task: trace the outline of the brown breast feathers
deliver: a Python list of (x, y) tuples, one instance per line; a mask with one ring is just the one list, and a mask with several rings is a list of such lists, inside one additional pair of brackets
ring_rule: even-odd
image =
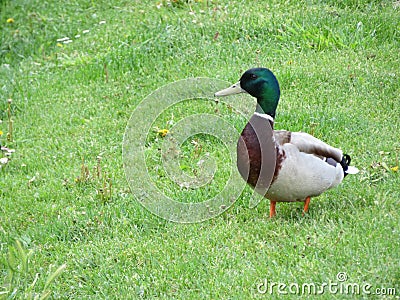
[(256, 189), (257, 192), (263, 195), (267, 192), (275, 173), (277, 151), (273, 135), (273, 131), (269, 120), (259, 115), (254, 114), (243, 130), (237, 145), (237, 164), (239, 172), (244, 179), (249, 184)]

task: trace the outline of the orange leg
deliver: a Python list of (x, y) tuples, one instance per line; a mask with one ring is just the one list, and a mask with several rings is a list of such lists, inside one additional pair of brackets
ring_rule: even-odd
[(274, 217), (276, 214), (276, 201), (270, 201), (270, 218)]
[(304, 208), (303, 215), (308, 212), (310, 202), (311, 198), (312, 197), (308, 197), (305, 199)]

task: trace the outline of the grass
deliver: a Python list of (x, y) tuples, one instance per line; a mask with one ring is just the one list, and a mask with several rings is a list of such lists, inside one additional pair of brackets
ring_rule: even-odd
[[(398, 1), (343, 0), (339, 1), (209, 1), (90, 1), (78, 0), (64, 4), (54, 1), (0, 1), (0, 115), (1, 145), (14, 150), (9, 162), (0, 169), (0, 270), (1, 298), (29, 298), (25, 292), (35, 281), (32, 297), (48, 289), (52, 298), (72, 298), (253, 299), (269, 297), (258, 292), (257, 287), (266, 280), (286, 284), (321, 283), (336, 280), (337, 272), (346, 272), (349, 283), (372, 284), (371, 293), (378, 288), (394, 288), (400, 296), (399, 217), (399, 129), (400, 10)], [(251, 190), (247, 188), (230, 209), (218, 217), (199, 224), (175, 224), (156, 217), (141, 206), (130, 191), (124, 175), (122, 156), (122, 140), (129, 117), (142, 99), (162, 85), (181, 79), (202, 76), (236, 82), (243, 71), (252, 66), (267, 66), (276, 73), (282, 89), (282, 98), (278, 110), (276, 127), (309, 132), (350, 154), (361, 173), (345, 180), (340, 187), (312, 200), (309, 214), (302, 217), (300, 204), (278, 204), (276, 219), (268, 219), (268, 201), (262, 201), (254, 210), (248, 207)], [(206, 136), (197, 136), (183, 144), (182, 160), (189, 175), (200, 157), (209, 151), (220, 170), (208, 190), (190, 191), (192, 202), (204, 201), (203, 197), (216, 192), (226, 179), (224, 163), (231, 165), (222, 142)], [(193, 104), (184, 103), (155, 119), (154, 127), (165, 128), (172, 115), (175, 121), (199, 111), (216, 113), (239, 129), (246, 122), (221, 104), (197, 102)], [(16, 267), (14, 286), (18, 287), (16, 294), (9, 290), (9, 253), (15, 253), (15, 240), (30, 254), (28, 272)], [(164, 139), (152, 131), (147, 138), (148, 166), (157, 166), (161, 162), (158, 150)], [(152, 170), (150, 175), (166, 193), (184, 198), (184, 191)], [(66, 268), (48, 285), (45, 278), (65, 264)], [(342, 293), (330, 294), (326, 292), (321, 299), (348, 298)], [(12, 139), (8, 139), (9, 111), (13, 122)], [(56, 41), (68, 36), (72, 42)]]

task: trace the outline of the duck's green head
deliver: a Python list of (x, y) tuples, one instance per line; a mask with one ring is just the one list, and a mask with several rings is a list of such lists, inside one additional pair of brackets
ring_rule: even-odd
[(246, 92), (257, 99), (257, 111), (261, 113), (266, 113), (274, 118), (280, 95), (280, 90), (278, 82), (274, 74), (268, 68), (253, 68), (246, 71), (241, 77), (239, 82), (226, 89), (215, 93), (215, 96), (225, 96), (242, 92)]

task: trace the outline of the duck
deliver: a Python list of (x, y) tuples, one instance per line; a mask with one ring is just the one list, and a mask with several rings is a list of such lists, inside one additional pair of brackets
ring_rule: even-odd
[(280, 87), (277, 79), (273, 72), (267, 68), (251, 68), (243, 73), (239, 81), (225, 89), (215, 93), (216, 98), (241, 93), (246, 93), (257, 99), (256, 109), (253, 115), (242, 131), (237, 144), (237, 164), (238, 170), (243, 179), (260, 194), (270, 201), (270, 219), (276, 215), (276, 202), (304, 202), (303, 215), (308, 212), (311, 197), (316, 197), (328, 190), (337, 187), (348, 174), (358, 174), (358, 168), (350, 166), (351, 158), (348, 154), (343, 154), (342, 150), (332, 146), (305, 132), (293, 132), (285, 130), (274, 130), (274, 122), (277, 108), (280, 98)]

